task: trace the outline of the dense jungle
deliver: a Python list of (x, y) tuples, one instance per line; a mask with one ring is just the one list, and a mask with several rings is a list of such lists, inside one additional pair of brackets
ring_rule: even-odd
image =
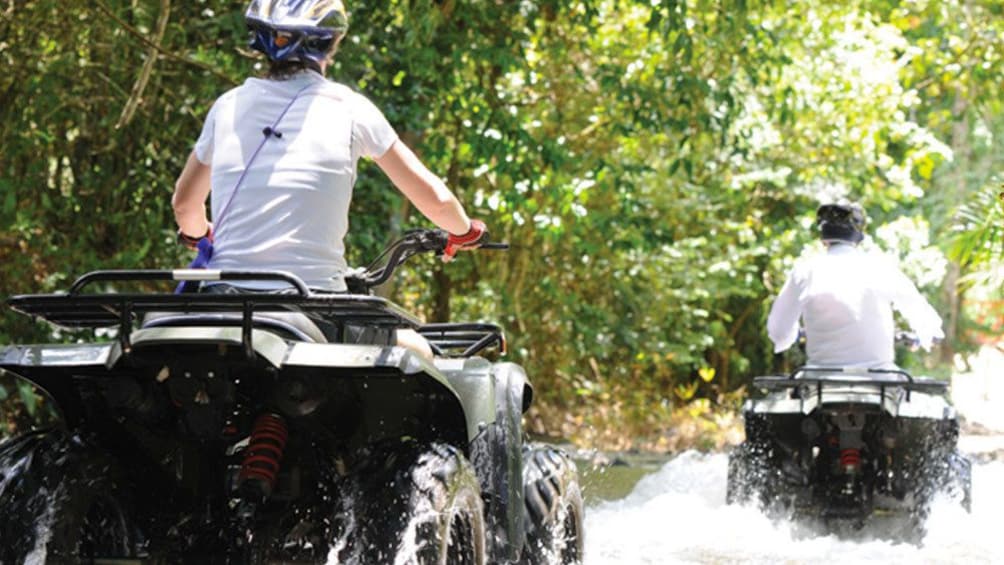
[[(850, 0), (841, 2), (729, 0), (394, 0), (348, 3), (351, 27), (328, 76), (363, 93), (382, 108), (400, 135), (512, 251), (465, 255), (447, 265), (430, 257), (413, 263), (381, 292), (430, 321), (489, 320), (506, 327), (510, 359), (525, 366), (537, 391), (526, 425), (534, 433), (600, 449), (672, 450), (722, 445), (753, 376), (779, 371), (794, 360), (775, 357), (763, 326), (772, 299), (797, 257), (819, 248), (811, 223), (818, 203), (844, 197), (861, 202), (870, 214), (865, 245), (893, 255), (944, 318), (946, 338), (932, 353), (906, 352), (902, 365), (941, 376), (983, 344), (997, 343), (1004, 319), (1004, 95), (1004, 4), (999, 0)], [(242, 0), (1, 0), (0, 14), (0, 290), (4, 296), (66, 289), (78, 275), (100, 268), (180, 268), (192, 255), (177, 243), (169, 198), (214, 98), (264, 69), (247, 45)], [(365, 264), (404, 229), (428, 225), (373, 164), (363, 162), (353, 198), (348, 248), (352, 264)], [(46, 416), (46, 402), (23, 383), (2, 382), (0, 416), (6, 434)], [(0, 318), (1, 343), (86, 339), (5, 311)]]

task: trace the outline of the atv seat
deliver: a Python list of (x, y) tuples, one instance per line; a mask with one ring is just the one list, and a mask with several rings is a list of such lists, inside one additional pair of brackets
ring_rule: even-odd
[[(296, 312), (255, 312), (252, 317), (252, 327), (276, 331), (284, 337), (300, 341), (322, 343), (328, 342), (324, 334), (312, 320), (304, 314)], [(146, 328), (178, 326), (242, 326), (243, 316), (237, 313), (208, 313), (190, 314), (171, 312), (150, 312), (145, 318), (141, 327)]]

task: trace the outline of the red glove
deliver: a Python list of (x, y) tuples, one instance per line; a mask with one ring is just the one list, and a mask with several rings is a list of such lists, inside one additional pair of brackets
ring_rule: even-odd
[(459, 249), (472, 249), (478, 247), (483, 240), (487, 237), (488, 233), (486, 225), (481, 220), (471, 220), (468, 232), (462, 235), (450, 234), (445, 247), (443, 257), (444, 261), (451, 261)]
[(211, 242), (213, 237), (211, 222), (209, 223), (205, 234), (200, 237), (193, 237), (184, 233), (179, 229), (177, 233), (177, 238), (179, 243), (192, 250), (196, 250), (200, 240), (208, 238)]

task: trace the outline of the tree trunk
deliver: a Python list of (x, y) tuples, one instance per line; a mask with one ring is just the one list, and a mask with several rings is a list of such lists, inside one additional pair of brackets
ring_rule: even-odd
[(446, 322), (450, 321), (450, 294), (452, 281), (441, 264), (434, 271), (434, 289), (435, 293), (432, 316), (433, 316), (432, 322)]
[[(967, 173), (969, 157), (968, 137), (969, 129), (967, 111), (969, 104), (964, 92), (959, 87), (956, 91), (952, 110), (955, 121), (952, 128), (951, 145), (955, 158), (955, 170), (951, 177), (949, 191), (952, 195), (950, 201), (956, 203), (964, 202), (967, 194)], [(959, 284), (962, 273), (962, 267), (958, 261), (950, 260), (944, 284), (944, 299), (947, 310), (944, 325), (945, 338), (941, 345), (940, 354), (941, 360), (946, 363), (951, 363), (954, 358), (959, 331), (960, 312), (964, 291)]]

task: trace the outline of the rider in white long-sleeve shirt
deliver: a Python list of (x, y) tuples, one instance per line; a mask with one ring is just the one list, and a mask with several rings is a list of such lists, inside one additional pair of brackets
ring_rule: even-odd
[(830, 367), (894, 368), (894, 328), (893, 309), (899, 311), (915, 333), (921, 346), (928, 350), (935, 340), (943, 338), (941, 318), (906, 276), (887, 258), (858, 249), (857, 244), (862, 240), (865, 218), (860, 205), (840, 203), (821, 206), (817, 212), (816, 224), (827, 247), (826, 252), (801, 262), (793, 269), (771, 308), (767, 324), (768, 333), (775, 346), (775, 352), (784, 351), (797, 341), (800, 318), (805, 328), (807, 365)]

